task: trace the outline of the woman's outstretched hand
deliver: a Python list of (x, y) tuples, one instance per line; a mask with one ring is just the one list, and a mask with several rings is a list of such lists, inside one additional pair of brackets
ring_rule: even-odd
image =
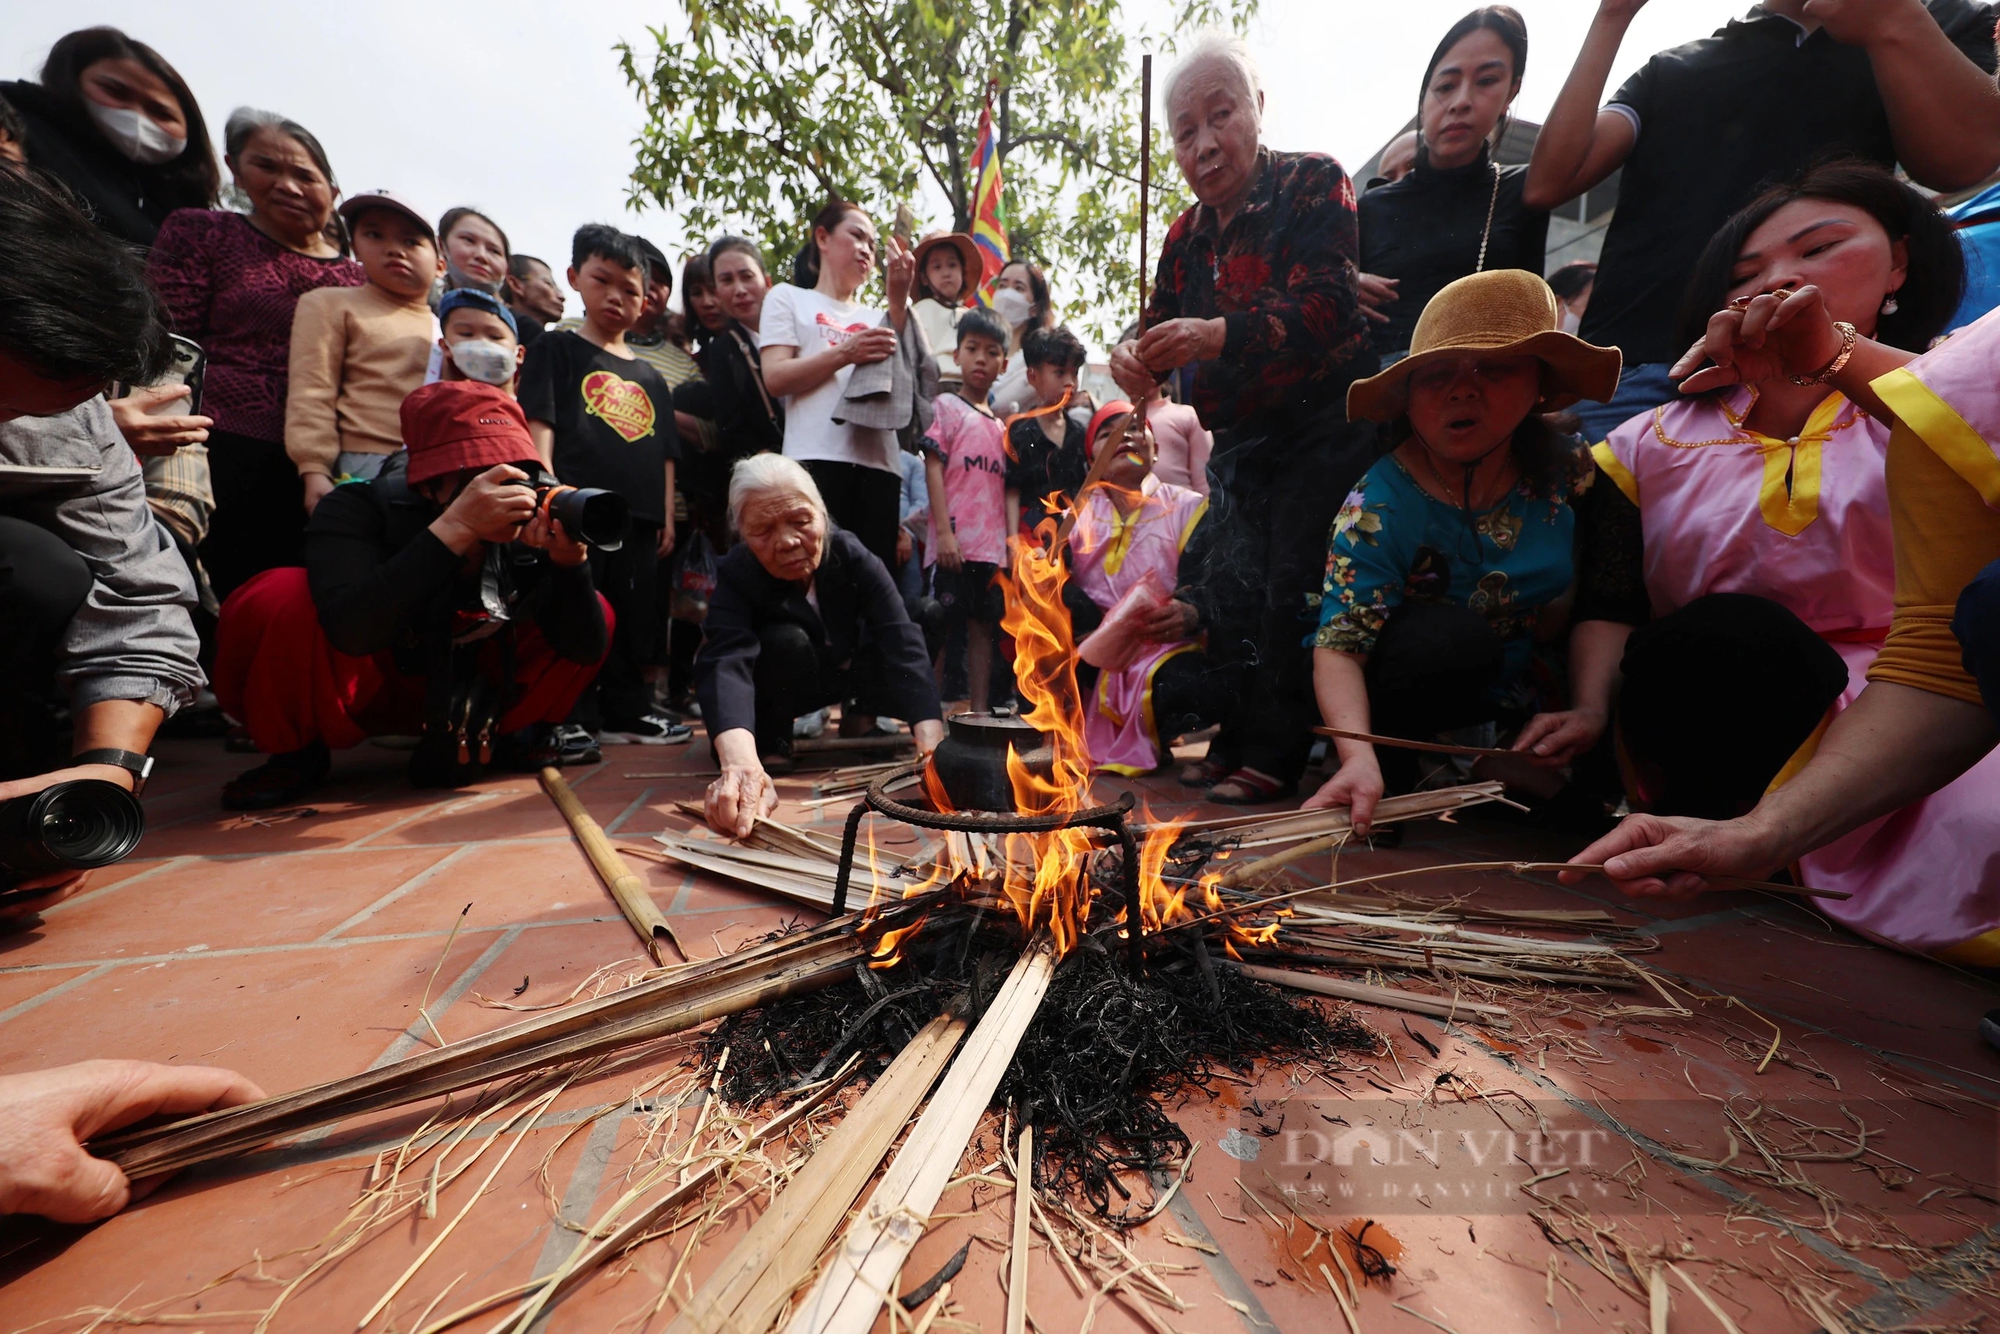
[(770, 777), (760, 764), (725, 766), (719, 777), (711, 783), (705, 795), (705, 818), (712, 830), (726, 837), (740, 839), (749, 836), (757, 819), (769, 816), (778, 806), (777, 796)]
[(1790, 376), (1813, 376), (1831, 364), (1840, 353), (1843, 341), (1818, 287), (1809, 284), (1788, 293), (1767, 293), (1717, 312), (1710, 319), (1705, 333), (1669, 371), (1670, 378), (1687, 377), (1680, 383), (1680, 393), (1694, 396), (1718, 388)]
[(158, 1115), (187, 1115), (243, 1104), (266, 1096), (254, 1083), (230, 1070), (196, 1066), (171, 1066), (131, 1060), (92, 1060), (69, 1066), (0, 1077), (0, 1213), (35, 1213), (60, 1223), (85, 1224), (114, 1214), (161, 1178), (134, 1185), (116, 1165), (92, 1155), (85, 1146), (92, 1138)]
[(1555, 766), (1571, 763), (1594, 747), (1605, 730), (1607, 719), (1602, 712), (1590, 709), (1575, 709), (1569, 711), (1539, 714), (1530, 719), (1511, 748), (1540, 764)]
[(1300, 809), (1308, 810), (1347, 807), (1350, 811), (1351, 826), (1355, 834), (1365, 836), (1370, 830), (1373, 814), (1384, 792), (1384, 782), (1372, 749), (1345, 760), (1339, 769)]
[[(1706, 875), (1763, 878), (1783, 863), (1772, 840), (1750, 816), (1722, 822), (1641, 814), (1628, 816), (1618, 827), (1570, 859), (1579, 866), (1604, 865), (1604, 873), (1624, 893), (1637, 897), (1689, 898), (1709, 887)], [(1578, 883), (1587, 871), (1563, 871), (1559, 877), (1566, 883)]]

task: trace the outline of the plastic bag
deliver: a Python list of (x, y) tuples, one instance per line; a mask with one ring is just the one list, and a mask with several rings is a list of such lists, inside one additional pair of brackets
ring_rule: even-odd
[(688, 539), (676, 572), (671, 605), (672, 618), (698, 623), (705, 618), (709, 598), (715, 588), (717, 577), (717, 565), (713, 547), (705, 533), (697, 529)]
[(1119, 671), (1131, 665), (1152, 642), (1140, 633), (1145, 619), (1166, 605), (1173, 595), (1149, 571), (1107, 613), (1099, 626), (1078, 647), (1078, 656), (1085, 662), (1107, 671)]

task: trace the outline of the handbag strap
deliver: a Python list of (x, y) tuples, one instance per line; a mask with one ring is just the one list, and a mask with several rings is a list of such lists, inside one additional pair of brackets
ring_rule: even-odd
[(1496, 211), (1501, 178), (1499, 166), (1497, 162), (1492, 163), (1493, 181), (1488, 211), (1482, 236), (1475, 272), (1483, 272), (1488, 252), (1492, 227)]
[(747, 363), (770, 421), (775, 424), (778, 419), (778, 414), (765, 386), (760, 360), (755, 350), (737, 327), (731, 326), (726, 332), (736, 342)]

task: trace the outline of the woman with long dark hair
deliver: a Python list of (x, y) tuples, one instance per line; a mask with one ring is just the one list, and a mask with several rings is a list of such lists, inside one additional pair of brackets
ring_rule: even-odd
[(301, 480), (283, 445), (293, 313), (301, 296), (320, 287), (362, 285), (365, 274), (328, 236), (338, 187), (324, 148), (306, 128), (271, 112), (240, 108), (230, 116), (225, 133), (227, 160), (237, 185), (252, 204), (248, 215), (217, 209), (181, 209), (164, 219), (149, 256), (148, 273), (170, 313), (175, 332), (202, 345), (207, 355), (202, 409), (215, 423), (207, 441), (216, 512), (200, 551), (219, 598), (264, 569), (299, 563), (306, 515)]
[(26, 128), (28, 162), (65, 183), (88, 203), (99, 227), (142, 248), (151, 245), (162, 222), (175, 209), (213, 207), (219, 195), (220, 173), (199, 105), (183, 78), (156, 50), (109, 26), (69, 32), (52, 46), (37, 82), (0, 83), (0, 94), (19, 111)]
[(1527, 67), (1528, 37), (1524, 19), (1512, 7), (1497, 5), (1476, 9), (1453, 24), (1434, 51), (1420, 84), (1418, 145), (1414, 167), (1400, 179), (1368, 191), (1359, 202), (1361, 253), (1360, 299), (1372, 323), (1376, 349), (1390, 362), (1406, 354), (1417, 317), (1438, 290), (1461, 276), (1492, 269), (1517, 268), (1543, 273), (1548, 214), (1523, 205), (1526, 165), (1502, 166), (1493, 160)]
[(990, 401), (996, 413), (1004, 417), (1038, 406), (1037, 396), (1026, 378), (1025, 338), (1040, 330), (1053, 328), (1056, 322), (1049, 282), (1041, 267), (1020, 258), (1006, 264), (994, 280), (992, 308), (1010, 330), (1008, 365), (993, 387)]
[(512, 258), (511, 246), (505, 233), (488, 215), (472, 207), (460, 206), (447, 210), (439, 220), (437, 234), (448, 265), (439, 292), (469, 287), (496, 295), (502, 295)]
[[(1898, 613), (1889, 474), (1891, 422), (1830, 384), (1862, 341), (1918, 354), (1944, 329), (1960, 298), (1964, 261), (1948, 223), (1922, 194), (1876, 165), (1845, 160), (1816, 167), (1762, 195), (1728, 221), (1700, 256), (1685, 306), (1682, 338), (1697, 344), (1713, 312), (1811, 289), (1839, 330), (1830, 353), (1804, 372), (1768, 370), (1715, 386), (1631, 419), (1594, 450), (1600, 476), (1585, 513), (1598, 556), (1579, 596), (1570, 657), (1576, 708), (1531, 721), (1518, 745), (1559, 763), (1594, 746), (1614, 711), (1627, 794), (1636, 810), (1723, 820), (1742, 814), (1811, 759), (1826, 724), (1859, 697)], [(1863, 932), (1916, 950), (1947, 950), (2000, 925), (2000, 871), (1990, 860), (2000, 841), (2000, 758), (1989, 758), (1940, 791), (1801, 859), (1806, 884), (1853, 891), (1851, 900), (1823, 902), (1821, 910)]]
[(914, 276), (914, 257), (899, 239), (892, 238), (886, 270), (886, 310), (858, 302), (859, 290), (876, 274), (875, 224), (859, 205), (833, 200), (817, 213), (811, 224), (812, 248), (817, 257), (815, 287), (788, 285), (770, 288), (762, 305), (758, 338), (765, 390), (785, 408), (784, 454), (801, 462), (812, 476), (835, 523), (851, 532), (887, 567), (895, 566), (902, 476), (896, 432), (847, 424), (843, 418), (843, 395), (855, 366), (883, 361), (894, 355), (908, 318), (908, 298)]

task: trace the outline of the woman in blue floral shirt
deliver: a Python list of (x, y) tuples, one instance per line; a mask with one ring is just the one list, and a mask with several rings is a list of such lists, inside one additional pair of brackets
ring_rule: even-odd
[[(1560, 332), (1561, 307), (1544, 281), (1524, 270), (1495, 270), (1458, 280), (1438, 292), (1417, 322), (1411, 357), (1349, 390), (1350, 417), (1386, 422), (1397, 447), (1372, 467), (1348, 498), (1332, 528), (1318, 630), (1312, 639), (1314, 687), (1322, 718), (1332, 729), (1414, 737), (1533, 711), (1529, 673), (1534, 644), (1558, 632), (1575, 578), (1577, 517), (1571, 505), (1595, 477), (1590, 456), (1548, 425), (1541, 415), (1586, 398), (1608, 400), (1618, 381), (1620, 354)], [(1351, 808), (1356, 832), (1365, 832), (1385, 785), (1373, 745), (1338, 738), (1339, 770), (1305, 806)]]

